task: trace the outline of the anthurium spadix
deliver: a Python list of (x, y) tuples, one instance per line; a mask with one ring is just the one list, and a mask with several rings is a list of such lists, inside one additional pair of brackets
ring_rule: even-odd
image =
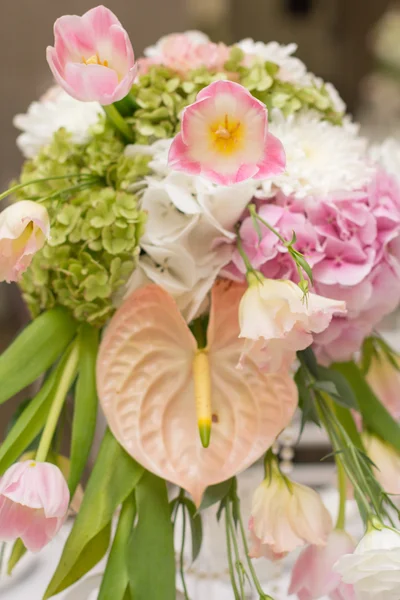
[[(237, 368), (244, 342), (239, 337), (238, 308), (245, 286), (220, 280), (213, 288), (210, 318), (207, 335), (207, 347), (199, 351), (196, 341), (171, 296), (158, 286), (150, 285), (132, 293), (112, 318), (103, 339), (97, 364), (97, 377), (99, 396), (111, 430), (124, 449), (147, 469), (187, 490), (199, 506), (205, 487), (225, 480), (249, 466), (270, 447), (279, 433), (290, 421), (297, 405), (297, 389), (288, 373), (263, 374), (250, 358), (241, 368)], [(207, 449), (202, 445), (198, 431), (198, 415), (203, 426), (203, 441), (207, 436), (204, 431), (208, 414), (212, 420), (212, 432)]]

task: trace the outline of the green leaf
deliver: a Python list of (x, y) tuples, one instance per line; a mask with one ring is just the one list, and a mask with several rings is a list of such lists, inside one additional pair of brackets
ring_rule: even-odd
[(400, 452), (400, 427), (383, 405), (375, 395), (366, 381), (359, 368), (354, 362), (348, 362), (335, 364), (333, 368), (343, 375), (351, 387), (357, 399), (360, 411), (367, 428), (389, 443)]
[(301, 410), (301, 423), (299, 435), (299, 439), (301, 437), (307, 422), (312, 422), (321, 427), (318, 414), (312, 395), (305, 379), (305, 370), (303, 366), (300, 366), (295, 375), (294, 380), (297, 386), (299, 395), (299, 406)]
[(131, 595), (136, 600), (176, 600), (174, 543), (172, 526), (166, 485), (165, 481), (146, 471), (136, 489), (138, 521), (131, 538), (127, 556)]
[(64, 548), (59, 564), (44, 596), (44, 600), (58, 593), (71, 585), (90, 570), (104, 555), (108, 548), (110, 535), (111, 521), (117, 508), (131, 493), (142, 477), (144, 469), (137, 463), (122, 449), (108, 429), (105, 435), (84, 496), (81, 508)]
[(65, 364), (71, 351), (67, 351), (57, 367), (52, 372), (36, 396), (30, 402), (12, 427), (3, 443), (0, 445), (0, 476), (27, 450), (32, 442), (39, 434), (45, 425), (59, 379), (63, 372)]
[(25, 328), (0, 357), (0, 404), (4, 402), (33, 382), (48, 369), (57, 359), (75, 335), (77, 324), (69, 312), (62, 308), (58, 307), (43, 313)]
[(12, 549), (7, 565), (7, 575), (11, 575), (14, 568), (22, 557), (26, 554), (27, 551), (21, 539), (18, 538), (15, 542)]
[[(333, 400), (345, 407), (350, 409), (359, 410), (357, 399), (348, 381), (342, 374), (337, 371), (318, 365), (317, 370), (319, 382), (315, 387), (319, 387), (322, 391), (326, 391), (331, 396)], [(320, 385), (325, 384), (331, 384), (328, 387), (325, 385), (325, 389)], [(335, 389), (327, 389), (333, 385)]]
[(79, 330), (79, 374), (75, 393), (74, 412), (70, 458), (71, 462), (70, 473), (68, 480), (70, 492), (72, 498), (80, 481), (92, 446), (96, 425), (98, 403), (96, 385), (96, 364), (99, 342), (99, 331), (86, 323)]
[(201, 504), (198, 510), (200, 511), (205, 509), (219, 502), (225, 498), (229, 493), (233, 484), (234, 478), (231, 478), (213, 486), (209, 486), (206, 490), (203, 496)]
[(195, 504), (188, 498), (184, 497), (182, 500), (182, 502), (185, 506), (188, 512), (190, 523), (191, 529), (192, 551), (192, 561), (194, 562), (198, 556), (201, 549), (203, 535), (202, 526), (202, 520), (200, 515), (197, 511)]
[(113, 542), (102, 581), (100, 591), (98, 596), (98, 600), (123, 600), (127, 589), (129, 585), (129, 581), (127, 567), (128, 543), (130, 538), (136, 513), (136, 506), (135, 495), (131, 494), (125, 501), (122, 508)]

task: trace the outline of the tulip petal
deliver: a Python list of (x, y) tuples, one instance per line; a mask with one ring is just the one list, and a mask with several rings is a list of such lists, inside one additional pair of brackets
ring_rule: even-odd
[(116, 313), (107, 330), (101, 346), (97, 367), (97, 375), (99, 395), (106, 417), (115, 436), (128, 453), (154, 473), (183, 487), (190, 492), (198, 505), (206, 487), (224, 480), (250, 465), (271, 445), (278, 434), (288, 423), (297, 405), (297, 390), (289, 375), (263, 375), (250, 360), (242, 370), (236, 369), (242, 343), (238, 338), (238, 304), (243, 291), (242, 286), (223, 283), (215, 287), (209, 330), (209, 356), (212, 386), (212, 405), (213, 423), (210, 446), (206, 449), (202, 447), (197, 430), (192, 364), (196, 350), (196, 343), (171, 297), (162, 289), (152, 285), (134, 292)]
[(283, 145), (280, 140), (270, 133), (267, 133), (267, 141), (262, 162), (257, 165), (259, 169), (257, 175), (254, 176), (255, 179), (262, 179), (281, 174), (284, 171), (286, 163), (286, 157)]
[(112, 97), (118, 84), (118, 76), (115, 70), (99, 65), (94, 64), (88, 65), (69, 62), (66, 66), (64, 73), (64, 78), (70, 94), (77, 99), (83, 101), (89, 101), (94, 97), (99, 97), (103, 98), (102, 104), (112, 103)]

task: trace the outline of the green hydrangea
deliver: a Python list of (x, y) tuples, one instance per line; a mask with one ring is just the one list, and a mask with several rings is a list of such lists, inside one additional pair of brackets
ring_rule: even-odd
[(225, 65), (226, 72), (210, 73), (204, 68), (193, 70), (187, 73), (184, 78), (173, 71), (163, 66), (152, 66), (146, 74), (142, 75), (132, 89), (132, 95), (138, 107), (133, 116), (127, 120), (132, 125), (137, 143), (148, 144), (156, 140), (173, 137), (179, 130), (180, 126), (179, 116), (184, 107), (192, 103), (200, 90), (216, 80), (229, 78), (245, 86), (252, 94), (266, 105), (268, 109), (278, 108), (287, 116), (302, 109), (311, 109), (321, 113), (323, 118), (337, 124), (341, 123), (342, 115), (335, 111), (332, 100), (324, 86), (311, 85), (305, 88), (288, 82), (281, 81), (278, 77), (279, 66), (271, 62), (257, 63), (252, 66), (243, 66), (244, 53), (238, 48), (233, 47), (228, 61)]
[(140, 208), (137, 195), (129, 190), (132, 185), (149, 173), (149, 156), (138, 155), (131, 158), (123, 155), (124, 144), (103, 118), (94, 129), (89, 143), (82, 145), (73, 144), (68, 133), (61, 129), (55, 135), (51, 144), (43, 149), (37, 157), (25, 164), (21, 176), (21, 182), (50, 177), (62, 177), (57, 180), (37, 182), (24, 188), (19, 192), (17, 199), (32, 199), (43, 202), (49, 212), (51, 223), (51, 238), (42, 250), (35, 255), (31, 266), (24, 274), (20, 284), (24, 298), (34, 316), (55, 305), (61, 305), (70, 309), (77, 320), (86, 321), (101, 327), (114, 311), (112, 299), (120, 287), (124, 285), (135, 268), (139, 251), (139, 241), (144, 230), (145, 214)]

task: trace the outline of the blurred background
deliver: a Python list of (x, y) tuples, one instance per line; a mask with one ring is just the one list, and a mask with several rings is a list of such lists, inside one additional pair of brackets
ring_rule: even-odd
[[(229, 43), (248, 37), (267, 42), (273, 40), (283, 43), (297, 42), (298, 55), (311, 71), (335, 85), (347, 104), (349, 112), (360, 121), (365, 134), (377, 141), (390, 134), (400, 139), (400, 3), (389, 0), (150, 0), (140, 1), (108, 0), (107, 6), (116, 13), (129, 33), (137, 56), (141, 55), (145, 47), (155, 42), (162, 35), (187, 29), (202, 29), (214, 40)], [(0, 128), (1, 136), (0, 185), (3, 190), (12, 178), (18, 175), (22, 159), (15, 144), (17, 133), (12, 123), (14, 114), (25, 112), (30, 102), (41, 96), (53, 82), (45, 58), (45, 47), (53, 42), (52, 26), (56, 18), (64, 14), (81, 14), (96, 4), (90, 0), (14, 0), (9, 2), (0, 23), (0, 76), (3, 83), (0, 99)], [(17, 332), (29, 318), (15, 285), (0, 284), (0, 350), (6, 347)], [(0, 440), (12, 412), (17, 404), (17, 400), (0, 408)]]

